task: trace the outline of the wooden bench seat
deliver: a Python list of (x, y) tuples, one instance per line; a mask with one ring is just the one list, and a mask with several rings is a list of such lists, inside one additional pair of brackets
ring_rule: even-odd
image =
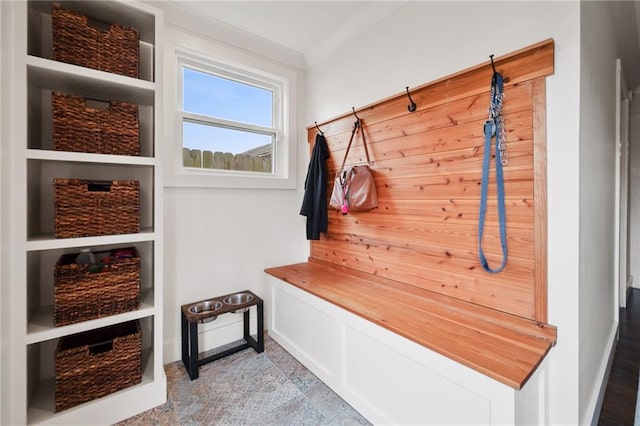
[(515, 389), (521, 389), (556, 341), (557, 334), (554, 326), (516, 316), (426, 290), (333, 264), (312, 259), (308, 262), (266, 269), (266, 273), (312, 294), (423, 346), (473, 369)]

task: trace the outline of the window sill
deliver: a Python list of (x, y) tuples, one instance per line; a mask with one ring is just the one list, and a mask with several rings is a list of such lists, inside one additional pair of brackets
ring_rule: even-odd
[(173, 174), (164, 178), (164, 187), (189, 188), (223, 188), (246, 189), (297, 189), (297, 182), (291, 177), (287, 178), (275, 175), (259, 176), (241, 173), (231, 176), (227, 174), (222, 175), (194, 172), (196, 173), (179, 173)]

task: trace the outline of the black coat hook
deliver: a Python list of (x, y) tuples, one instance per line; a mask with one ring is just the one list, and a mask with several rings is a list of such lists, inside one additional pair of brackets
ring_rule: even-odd
[(496, 73), (497, 71), (495, 67), (494, 60), (493, 61), (494, 54), (491, 54), (490, 56), (491, 64), (493, 71), (493, 73)]
[(411, 97), (409, 90), (409, 86), (407, 86), (406, 89), (407, 95), (409, 99), (410, 103), (407, 107), (410, 112), (415, 112), (417, 108), (417, 106), (416, 104)]
[(320, 133), (323, 137), (324, 135), (323, 131), (319, 128), (317, 121), (313, 122), (315, 123), (315, 126), (319, 133)]
[(353, 115), (355, 116), (356, 120), (354, 123), (354, 127), (359, 127), (360, 123), (360, 119), (357, 114), (355, 110), (355, 107), (352, 107)]

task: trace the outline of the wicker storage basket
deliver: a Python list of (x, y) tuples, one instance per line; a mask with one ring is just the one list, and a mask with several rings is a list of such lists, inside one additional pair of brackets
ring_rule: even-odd
[(120, 25), (90, 21), (88, 17), (82, 14), (62, 7), (56, 3), (52, 3), (53, 51), (55, 60), (136, 78), (139, 74), (139, 34), (137, 30)]
[(128, 180), (100, 181), (92, 181), (77, 179), (54, 179), (55, 233), (56, 238), (64, 238), (133, 233), (139, 232), (139, 182)]
[(135, 310), (139, 308), (140, 280), (140, 258), (135, 248), (131, 247), (124, 249), (117, 249), (93, 253), (98, 261), (98, 265), (77, 264), (75, 260), (78, 253), (62, 255), (55, 266), (54, 279), (55, 325), (60, 326)]
[(133, 103), (110, 101), (107, 109), (87, 107), (87, 101), (84, 97), (66, 94), (58, 92), (52, 92), (53, 131), (54, 148), (59, 151), (94, 153), (136, 156), (140, 154), (138, 105)]
[(99, 398), (141, 382), (142, 371), (141, 354), (142, 344), (140, 327), (138, 321), (128, 322), (60, 338), (55, 353), (55, 408), (57, 412), (94, 399)]

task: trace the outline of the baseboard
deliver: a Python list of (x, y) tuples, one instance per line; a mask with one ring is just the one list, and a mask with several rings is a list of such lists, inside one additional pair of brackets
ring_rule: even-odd
[(640, 385), (636, 393), (636, 403), (634, 419), (634, 426), (640, 426)]
[(598, 425), (601, 410), (614, 357), (618, 336), (618, 324), (617, 322), (612, 325), (606, 347), (608, 348), (601, 362), (597, 377), (600, 379), (598, 384), (594, 387), (587, 409), (586, 413), (592, 412), (591, 421), (590, 425)]

